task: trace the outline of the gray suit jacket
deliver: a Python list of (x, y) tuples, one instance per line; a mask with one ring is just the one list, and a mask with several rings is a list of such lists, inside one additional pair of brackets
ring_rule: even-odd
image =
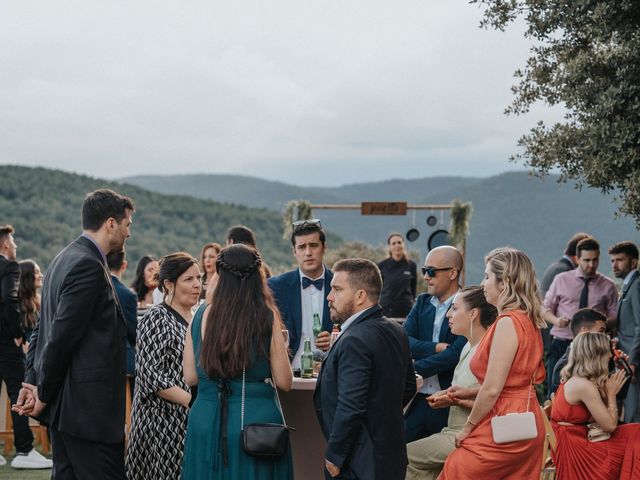
[(617, 324), (619, 343), (620, 348), (630, 356), (630, 363), (637, 366), (640, 364), (640, 274), (637, 270), (623, 289), (621, 297), (618, 307)]

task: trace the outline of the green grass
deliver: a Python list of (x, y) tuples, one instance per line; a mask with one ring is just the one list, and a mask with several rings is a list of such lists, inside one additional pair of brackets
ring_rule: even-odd
[(13, 455), (4, 457), (7, 459), (7, 465), (0, 467), (0, 479), (5, 480), (47, 480), (51, 478), (51, 469), (35, 470), (17, 470), (10, 467), (11, 460), (13, 459)]

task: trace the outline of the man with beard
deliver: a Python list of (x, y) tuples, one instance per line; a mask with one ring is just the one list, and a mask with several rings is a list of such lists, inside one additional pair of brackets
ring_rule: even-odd
[(621, 350), (629, 355), (629, 364), (634, 375), (624, 401), (624, 423), (640, 422), (640, 384), (638, 380), (638, 365), (640, 365), (640, 282), (638, 268), (639, 251), (637, 246), (628, 240), (611, 246), (608, 251), (611, 261), (613, 272), (616, 277), (624, 280), (617, 311), (617, 331), (619, 342), (618, 346)]
[(129, 235), (134, 205), (130, 199), (106, 188), (87, 194), (82, 207), (83, 233), (57, 255), (48, 268), (43, 284), (41, 317), (33, 333), (27, 357), (26, 383), (14, 408), (19, 413), (36, 417), (49, 427), (53, 451), (52, 479), (125, 479), (124, 452), (126, 325), (107, 267), (106, 255), (113, 251), (121, 251)]
[(381, 273), (375, 263), (365, 259), (345, 259), (334, 264), (330, 292), (327, 298), (330, 305), (331, 320), (341, 326), (341, 331), (323, 364), (316, 386), (314, 401), (320, 425), (327, 441), (325, 456), (325, 477), (374, 480), (399, 480), (405, 478), (407, 461), (402, 407), (409, 402), (416, 390), (416, 380), (410, 358), (408, 340), (402, 328), (394, 322), (383, 317), (378, 301), (382, 285)]

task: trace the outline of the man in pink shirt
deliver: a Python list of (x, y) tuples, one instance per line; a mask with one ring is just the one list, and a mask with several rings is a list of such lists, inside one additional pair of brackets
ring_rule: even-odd
[(609, 326), (615, 325), (617, 313), (618, 294), (614, 281), (596, 271), (599, 264), (600, 248), (598, 242), (592, 238), (586, 238), (579, 242), (576, 248), (578, 268), (574, 270), (558, 274), (554, 279), (545, 296), (543, 318), (552, 326), (551, 330), (552, 340), (547, 357), (547, 366), (549, 389), (553, 370), (557, 361), (565, 352), (573, 337), (569, 324), (571, 318), (579, 309), (588, 307), (601, 312), (607, 316)]

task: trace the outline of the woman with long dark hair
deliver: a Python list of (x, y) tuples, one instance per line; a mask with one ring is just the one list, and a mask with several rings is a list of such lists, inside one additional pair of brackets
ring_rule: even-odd
[(157, 276), (159, 269), (159, 263), (153, 256), (145, 255), (139, 261), (137, 265), (135, 278), (131, 285), (132, 289), (137, 296), (139, 309), (146, 309), (153, 304), (153, 292), (158, 286)]
[(176, 480), (180, 478), (187, 417), (191, 394), (185, 382), (182, 367), (182, 358), (186, 333), (192, 318), (192, 309), (197, 303), (201, 288), (201, 279), (197, 261), (188, 253), (178, 252), (161, 258), (158, 284), (164, 296), (164, 302), (149, 309), (140, 322), (138, 328), (136, 386), (134, 395), (130, 437), (127, 446), (126, 466), (128, 478), (139, 480)]
[(19, 263), (20, 271), (20, 279), (18, 292), (18, 296), (20, 303), (22, 325), (25, 332), (23, 346), (26, 352), (31, 335), (39, 317), (40, 309), (40, 295), (39, 291), (42, 286), (43, 276), (39, 266), (30, 258)]
[[(244, 409), (244, 424), (257, 423), (282, 423), (283, 419), (275, 398), (275, 387), (288, 391), (292, 384), (292, 373), (282, 333), (282, 324), (266, 283), (260, 255), (254, 248), (240, 243), (223, 248), (217, 259), (217, 270), (219, 278), (211, 305), (197, 313), (187, 334), (184, 356), (185, 379), (189, 385), (198, 385), (198, 394), (190, 413), (185, 448), (183, 479), (200, 480), (230, 478), (291, 479), (293, 475), (290, 450), (282, 457), (270, 459), (249, 456), (241, 449), (241, 414)], [(245, 405), (242, 409), (243, 384), (245, 392)]]

